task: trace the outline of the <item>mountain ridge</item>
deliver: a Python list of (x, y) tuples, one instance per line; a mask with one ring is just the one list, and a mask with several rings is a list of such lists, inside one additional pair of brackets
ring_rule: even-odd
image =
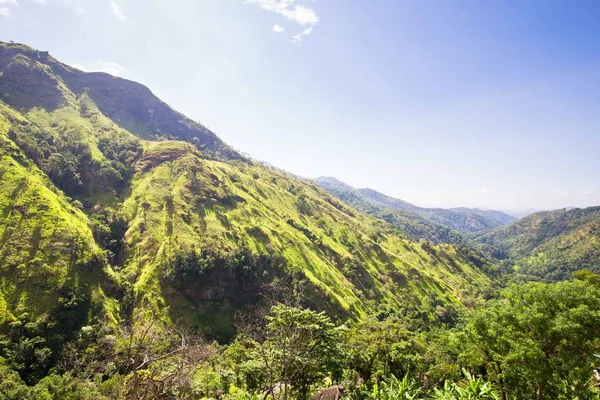
[(516, 221), (517, 219), (500, 211), (492, 210), (484, 210), (476, 208), (452, 208), (448, 209), (438, 208), (426, 208), (417, 206), (400, 199), (394, 198), (372, 189), (368, 188), (357, 189), (332, 177), (320, 177), (313, 179), (313, 181), (336, 195), (349, 199), (361, 199), (377, 209), (391, 209), (409, 211), (429, 221), (463, 233), (480, 231), (490, 229)]
[[(3, 101), (10, 103), (16, 108), (25, 110), (40, 105), (47, 105), (51, 109), (71, 100), (64, 94), (65, 88), (71, 91), (77, 96), (84, 94), (91, 98), (100, 111), (120, 127), (144, 139), (174, 139), (185, 140), (204, 147), (200, 149), (208, 153), (218, 153), (226, 159), (238, 159), (243, 157), (223, 142), (211, 131), (203, 125), (186, 117), (173, 109), (157, 97), (145, 86), (139, 83), (102, 72), (85, 72), (69, 66), (58, 61), (47, 52), (36, 50), (26, 45), (0, 42), (0, 67), (4, 76), (2, 89)], [(40, 99), (39, 91), (21, 94), (10, 84), (16, 84), (25, 79), (30, 83), (35, 83), (47, 89), (44, 98)], [(51, 85), (56, 80), (58, 89), (51, 93), (48, 87), (49, 80)]]
[[(0, 43), (0, 113), (3, 119), (3, 165), (29, 165), (43, 177), (46, 187), (62, 199), (45, 218), (29, 212), (12, 221), (21, 206), (14, 196), (5, 196), (0, 217), (0, 238), (9, 238), (12, 224), (55, 225), (63, 219), (84, 231), (76, 235), (87, 242), (87, 247), (55, 253), (49, 240), (66, 241), (66, 249), (72, 248), (70, 236), (50, 230), (40, 238), (36, 229), (20, 231), (20, 247), (0, 239), (0, 250), (10, 262), (0, 266), (3, 275), (10, 277), (0, 288), (0, 312), (5, 323), (25, 312), (33, 318), (52, 320), (63, 312), (18, 300), (32, 296), (38, 277), (58, 284), (44, 288), (47, 304), (61, 303), (64, 296), (74, 296), (81, 307), (74, 310), (79, 325), (102, 313), (116, 323), (138, 308), (151, 310), (168, 321), (182, 320), (209, 335), (224, 340), (232, 336), (234, 313), (259, 304), (264, 295), (285, 291), (300, 297), (305, 304), (341, 320), (373, 313), (405, 315), (412, 320), (440, 322), (455, 318), (456, 312), (493, 290), (492, 280), (479, 268), (487, 262), (457, 246), (413, 242), (383, 221), (364, 215), (311, 183), (240, 156), (214, 134), (160, 102), (146, 87), (105, 74), (81, 72), (59, 62), (49, 55), (18, 44)], [(5, 173), (1, 193), (13, 193), (13, 175)], [(158, 103), (162, 112), (148, 112)], [(33, 192), (30, 202), (40, 197)]]

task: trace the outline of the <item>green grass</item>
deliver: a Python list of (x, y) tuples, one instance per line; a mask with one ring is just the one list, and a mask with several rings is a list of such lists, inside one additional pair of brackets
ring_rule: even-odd
[(1, 272), (0, 291), (0, 312), (11, 315), (17, 312), (26, 311), (38, 316), (55, 307), (58, 296), (57, 289), (67, 286), (84, 287), (98, 284), (103, 271), (88, 271), (86, 266), (100, 259), (101, 250), (95, 243), (85, 215), (71, 205), (49, 180), (17, 147), (6, 135), (9, 125), (9, 118), (15, 121), (24, 121), (21, 117), (2, 108), (0, 116), (0, 265)]

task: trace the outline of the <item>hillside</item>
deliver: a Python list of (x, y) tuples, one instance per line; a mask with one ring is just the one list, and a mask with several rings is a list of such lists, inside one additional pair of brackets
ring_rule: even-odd
[(259, 303), (263, 297), (300, 296), (302, 303), (342, 320), (375, 313), (404, 315), (419, 321), (453, 320), (456, 309), (491, 290), (491, 281), (479, 268), (483, 262), (473, 254), (447, 245), (420, 244), (405, 238), (388, 224), (362, 214), (316, 186), (241, 157), (205, 127), (172, 110), (142, 85), (101, 73), (86, 73), (62, 64), (49, 55), (22, 45), (2, 43), (0, 47), (0, 82), (3, 153), (3, 167), (1, 176), (2, 210), (0, 228), (3, 280), (0, 288), (2, 321), (8, 322), (26, 312), (33, 319), (59, 318), (50, 305), (63, 303), (64, 291), (87, 307), (75, 310), (77, 325), (103, 314), (116, 321), (131, 315), (132, 309), (148, 309), (169, 321), (181, 321), (215, 337), (227, 340), (233, 333), (233, 314)]
[[(172, 139), (189, 141), (208, 154), (229, 159), (241, 158), (239, 154), (221, 141), (216, 135), (201, 124), (188, 118), (174, 110), (155, 96), (149, 89), (141, 84), (100, 72), (87, 73), (59, 62), (46, 52), (35, 50), (25, 45), (0, 43), (0, 69), (2, 76), (0, 83), (0, 99), (14, 108), (25, 113), (38, 107), (51, 113), (67, 106), (76, 106), (80, 96), (85, 95), (101, 113), (118, 126), (143, 139), (156, 140)], [(85, 105), (79, 105), (85, 114)]]
[(600, 272), (600, 207), (539, 212), (526, 217), (512, 224), (474, 236), (475, 241), (479, 242), (486, 252), (504, 261), (506, 268), (525, 274), (548, 280), (556, 280), (568, 278), (573, 271), (580, 269), (591, 269)]
[(15, 144), (7, 135), (11, 126), (28, 126), (29, 122), (0, 103), (0, 221), (0, 268), (2, 279), (0, 283), (0, 324), (11, 321), (16, 313), (31, 312), (36, 316), (46, 313), (58, 314), (65, 311), (64, 304), (84, 311), (90, 308), (92, 300), (96, 302), (104, 297), (100, 283), (110, 284), (109, 271), (103, 261), (103, 254), (99, 246), (94, 241), (87, 216), (76, 207), (52, 184), (48, 178)]
[(456, 232), (466, 233), (483, 231), (507, 224), (517, 219), (500, 211), (463, 208), (444, 209), (440, 208), (422, 208), (399, 199), (393, 198), (368, 188), (357, 189), (334, 178), (328, 177), (321, 177), (314, 180), (315, 183), (349, 204), (365, 212), (376, 214), (384, 213), (387, 219), (401, 230), (406, 232), (413, 238), (425, 237), (430, 240), (453, 243), (460, 241), (460, 236)]

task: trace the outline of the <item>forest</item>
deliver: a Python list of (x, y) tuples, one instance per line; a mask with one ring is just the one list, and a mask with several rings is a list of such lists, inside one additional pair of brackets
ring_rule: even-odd
[[(100, 318), (72, 333), (68, 321), (76, 317), (72, 304), (65, 304), (56, 321), (34, 322), (25, 313), (9, 324), (9, 332), (0, 344), (3, 358), (0, 367), (0, 392), (3, 399), (102, 399), (201, 398), (246, 399), (275, 398), (282, 399), (335, 398), (342, 395), (351, 399), (597, 399), (599, 395), (598, 364), (598, 331), (600, 327), (600, 276), (581, 269), (572, 280), (552, 284), (536, 283), (510, 287), (478, 309), (461, 313), (456, 323), (420, 328), (418, 323), (394, 316), (372, 315), (358, 321), (336, 325), (327, 315), (296, 305), (293, 297), (235, 319), (239, 333), (226, 345), (196, 335), (186, 327), (167, 323), (155, 315), (136, 310), (129, 322), (116, 326)], [(70, 334), (70, 341), (54, 354), (53, 337)]]

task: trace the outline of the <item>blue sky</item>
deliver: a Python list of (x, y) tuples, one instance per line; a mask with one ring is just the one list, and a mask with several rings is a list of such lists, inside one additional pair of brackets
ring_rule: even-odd
[(500, 0), (459, 1), (447, 0), (51, 0), (0, 0), (0, 40), (12, 40), (50, 51), (57, 59), (87, 70), (102, 70), (141, 82), (176, 109), (207, 125), (228, 143), (254, 157), (305, 177), (334, 176), (358, 188), (367, 186), (422, 206), (476, 206), (508, 210), (600, 205), (600, 1)]

